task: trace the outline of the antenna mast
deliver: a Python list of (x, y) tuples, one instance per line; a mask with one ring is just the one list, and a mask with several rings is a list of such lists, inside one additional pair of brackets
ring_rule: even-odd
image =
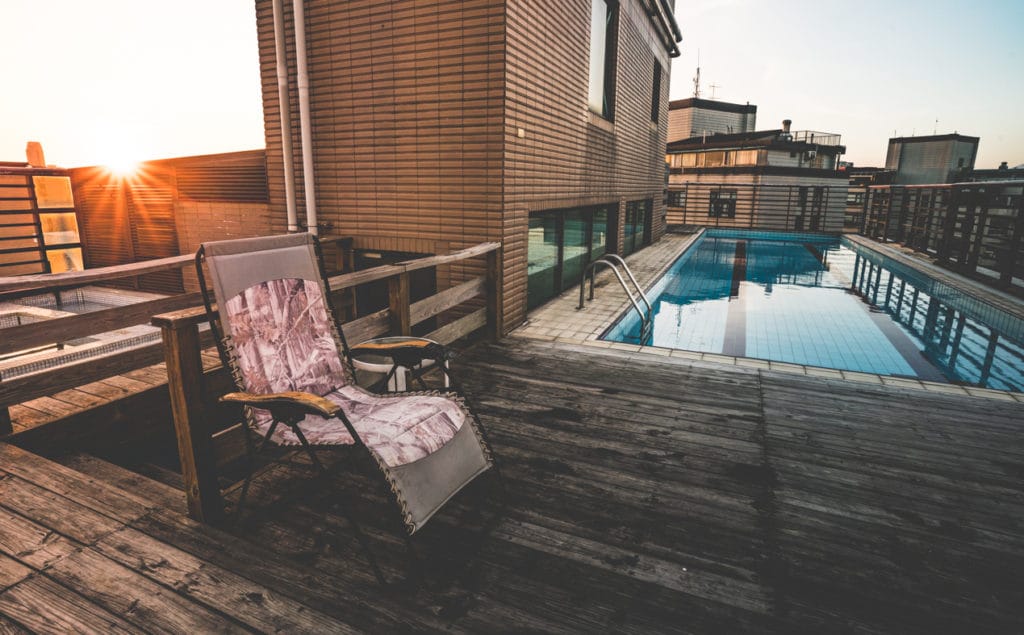
[(694, 88), (693, 97), (696, 98), (700, 98), (700, 52), (698, 48), (698, 51), (696, 73), (693, 79)]

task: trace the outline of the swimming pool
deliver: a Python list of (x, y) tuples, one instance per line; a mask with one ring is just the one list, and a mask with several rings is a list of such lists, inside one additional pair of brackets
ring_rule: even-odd
[[(1013, 316), (846, 239), (829, 235), (707, 230), (648, 292), (653, 304), (653, 330), (645, 344), (656, 346), (935, 381), (949, 381), (1004, 390), (1024, 391), (1024, 323)], [(618, 320), (601, 339), (639, 344), (640, 318), (632, 311)]]

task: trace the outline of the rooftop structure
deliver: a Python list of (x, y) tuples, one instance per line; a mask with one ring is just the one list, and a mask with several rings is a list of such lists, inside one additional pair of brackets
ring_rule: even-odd
[(960, 180), (963, 172), (973, 170), (980, 138), (953, 133), (949, 134), (914, 137), (897, 137), (889, 139), (885, 164), (885, 168), (896, 172), (894, 183), (902, 185), (909, 184), (924, 184), (951, 183)]
[(81, 270), (84, 266), (73, 193), (68, 170), (46, 165), (41, 146), (31, 141), (27, 149), (27, 162), (0, 161), (0, 277), (18, 275)]
[(743, 105), (694, 97), (692, 98), (670, 101), (669, 109), (668, 143), (704, 135), (742, 133), (753, 132), (756, 127), (756, 118), (757, 106), (748, 103)]
[[(674, 224), (712, 224), (718, 226), (748, 226), (757, 215), (760, 219), (760, 227), (768, 229), (803, 229), (838, 231), (842, 228), (847, 179), (844, 173), (837, 171), (838, 159), (845, 151), (840, 135), (815, 131), (791, 131), (791, 120), (784, 120), (782, 128), (774, 130), (696, 136), (667, 143), (667, 160), (669, 167), (668, 222)], [(763, 190), (768, 195), (759, 197), (755, 192)]]

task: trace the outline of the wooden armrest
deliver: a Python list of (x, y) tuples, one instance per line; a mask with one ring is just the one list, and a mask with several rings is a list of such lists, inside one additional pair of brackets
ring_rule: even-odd
[(397, 341), (379, 341), (371, 340), (349, 347), (349, 351), (352, 356), (358, 358), (362, 355), (376, 355), (389, 357), (401, 365), (408, 365), (401, 362), (416, 363), (424, 359), (449, 359), (454, 355), (443, 345), (427, 339), (410, 337), (408, 338), (393, 338)]
[(324, 398), (311, 393), (293, 391), (289, 392), (262, 394), (256, 394), (244, 392), (236, 392), (225, 394), (219, 400), (223, 402), (230, 402), (265, 409), (272, 409), (279, 407), (298, 408), (306, 412), (326, 417), (333, 417), (341, 410), (340, 406)]

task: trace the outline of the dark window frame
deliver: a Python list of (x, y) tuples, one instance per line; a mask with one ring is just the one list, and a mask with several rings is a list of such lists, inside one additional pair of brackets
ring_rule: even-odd
[(709, 202), (708, 217), (721, 218), (735, 218), (736, 214), (736, 202), (738, 197), (738, 193), (736, 189), (720, 189), (709, 192)]
[(660, 117), (661, 89), (662, 79), (662, 69), (660, 63), (655, 60), (654, 65), (651, 100), (651, 120), (653, 124), (658, 124)]

